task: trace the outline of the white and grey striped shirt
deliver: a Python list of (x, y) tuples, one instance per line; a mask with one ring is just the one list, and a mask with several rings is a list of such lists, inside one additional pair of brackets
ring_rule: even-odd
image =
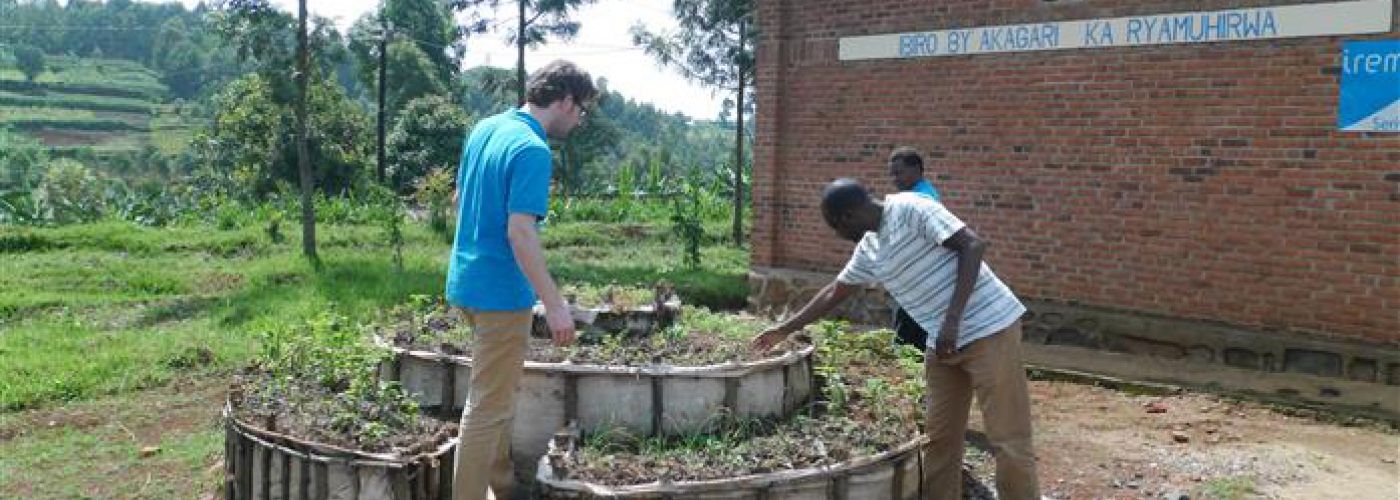
[[(939, 203), (919, 194), (906, 192), (886, 195), (880, 226), (877, 231), (866, 233), (837, 279), (841, 283), (857, 285), (881, 284), (919, 325), (929, 333), (929, 342), (936, 340), (951, 300), (956, 282), (958, 254), (941, 244), (966, 225)], [(960, 349), (977, 340), (994, 334), (1012, 325), (1027, 309), (983, 262), (975, 286), (964, 311), (957, 344)]]

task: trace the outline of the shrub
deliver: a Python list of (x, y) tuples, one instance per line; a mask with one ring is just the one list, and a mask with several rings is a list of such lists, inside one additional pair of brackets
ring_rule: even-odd
[(49, 162), (36, 191), (39, 204), (43, 206), (48, 220), (60, 224), (97, 220), (102, 214), (102, 188), (97, 177), (85, 165), (70, 159), (58, 159)]
[(449, 168), (438, 168), (431, 170), (418, 180), (414, 196), (415, 202), (427, 210), (429, 228), (446, 242), (452, 242), (455, 229), (452, 218), (452, 196), (455, 190), (455, 177)]

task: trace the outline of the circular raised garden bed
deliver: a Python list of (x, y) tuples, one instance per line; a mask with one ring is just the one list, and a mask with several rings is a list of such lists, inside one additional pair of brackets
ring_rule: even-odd
[(401, 453), (370, 453), (307, 441), (263, 429), (235, 418), (231, 405), (225, 405), (224, 416), (226, 429), (225, 452), (226, 500), (315, 499), (358, 500), (427, 500), (452, 498), (453, 453), (457, 441), (454, 436), (435, 446), (410, 455)]
[(536, 479), (543, 499), (654, 499), (687, 500), (754, 499), (812, 500), (919, 500), (922, 496), (922, 449), (928, 439), (921, 435), (888, 451), (855, 458), (828, 466), (779, 471), (714, 480), (670, 482), (664, 481), (635, 485), (613, 486), (572, 479), (567, 468), (577, 445), (577, 435), (562, 433), (551, 442), (551, 452), (540, 460)]
[[(811, 346), (799, 345), (784, 353), (766, 356), (751, 352), (747, 343), (764, 323), (753, 317), (712, 313), (700, 308), (690, 308), (676, 326), (644, 336), (615, 332), (582, 339), (579, 345), (561, 348), (544, 339), (532, 339), (519, 388), (512, 440), (514, 455), (523, 470), (532, 470), (537, 459), (545, 453), (552, 433), (569, 422), (576, 422), (584, 432), (623, 432), (637, 437), (666, 436), (704, 432), (723, 419), (784, 418), (812, 400), (814, 379)], [(462, 320), (440, 305), (403, 311), (377, 332), (380, 344), (393, 350), (392, 360), (381, 365), (380, 379), (396, 381), (421, 407), (446, 419), (459, 417), (467, 400), (471, 370), (470, 335)]]
[(574, 499), (609, 498), (656, 499), (755, 499), (910, 500), (922, 498), (922, 450), (927, 441), (918, 428), (923, 391), (922, 364), (918, 352), (893, 346), (887, 336), (855, 333), (838, 324), (826, 323), (812, 330), (820, 347), (814, 372), (822, 379), (816, 403), (783, 419), (731, 420), (705, 433), (643, 439), (585, 431), (570, 425), (552, 439), (550, 452), (536, 464), (535, 483), (543, 498)]
[[(569, 422), (576, 422), (584, 432), (625, 431), (637, 436), (676, 435), (708, 431), (721, 417), (742, 418), (781, 418), (806, 405), (813, 395), (812, 346), (805, 346), (775, 357), (750, 362), (684, 367), (666, 365), (620, 366), (527, 361), (519, 390), (511, 445), (519, 460), (532, 462), (544, 454), (555, 431)], [(407, 392), (414, 395), (425, 409), (449, 416), (460, 415), (466, 400), (472, 360), (468, 357), (394, 347), (395, 359), (384, 367), (384, 379), (399, 381)]]
[(260, 353), (249, 367), (235, 374), (224, 409), (226, 474), (225, 496), (228, 500), (315, 499), (362, 500), (450, 499), (456, 427), (451, 423), (423, 417), (415, 402), (397, 386), (379, 381), (377, 372), (382, 360), (393, 355), (367, 341), (362, 330), (345, 318), (328, 312), (302, 323), (283, 325), (263, 332)]

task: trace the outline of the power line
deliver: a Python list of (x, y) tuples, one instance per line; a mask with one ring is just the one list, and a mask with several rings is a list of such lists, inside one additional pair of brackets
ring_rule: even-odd
[(641, 3), (635, 0), (621, 0), (621, 1), (634, 7), (638, 7), (643, 9), (648, 10), (668, 16), (674, 16), (674, 12), (669, 9), (663, 9)]
[(0, 29), (16, 29), (29, 30), (52, 31), (154, 31), (162, 29), (157, 27), (131, 27), (109, 26), (68, 26), (46, 25), (0, 25)]

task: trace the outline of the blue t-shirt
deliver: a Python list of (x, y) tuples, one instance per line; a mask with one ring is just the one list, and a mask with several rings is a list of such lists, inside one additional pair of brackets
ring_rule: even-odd
[(465, 141), (457, 177), (459, 219), (446, 280), (446, 298), (451, 305), (490, 311), (520, 310), (534, 306), (535, 293), (517, 262), (507, 237), (509, 214), (527, 214), (542, 218), (547, 215), (549, 186), (552, 167), (551, 155), (543, 128), (532, 116), (518, 108), (479, 121)]
[(925, 179), (921, 179), (909, 190), (912, 192), (922, 194), (932, 198), (934, 201), (940, 201), (940, 196), (938, 192), (931, 183), (930, 183)]

